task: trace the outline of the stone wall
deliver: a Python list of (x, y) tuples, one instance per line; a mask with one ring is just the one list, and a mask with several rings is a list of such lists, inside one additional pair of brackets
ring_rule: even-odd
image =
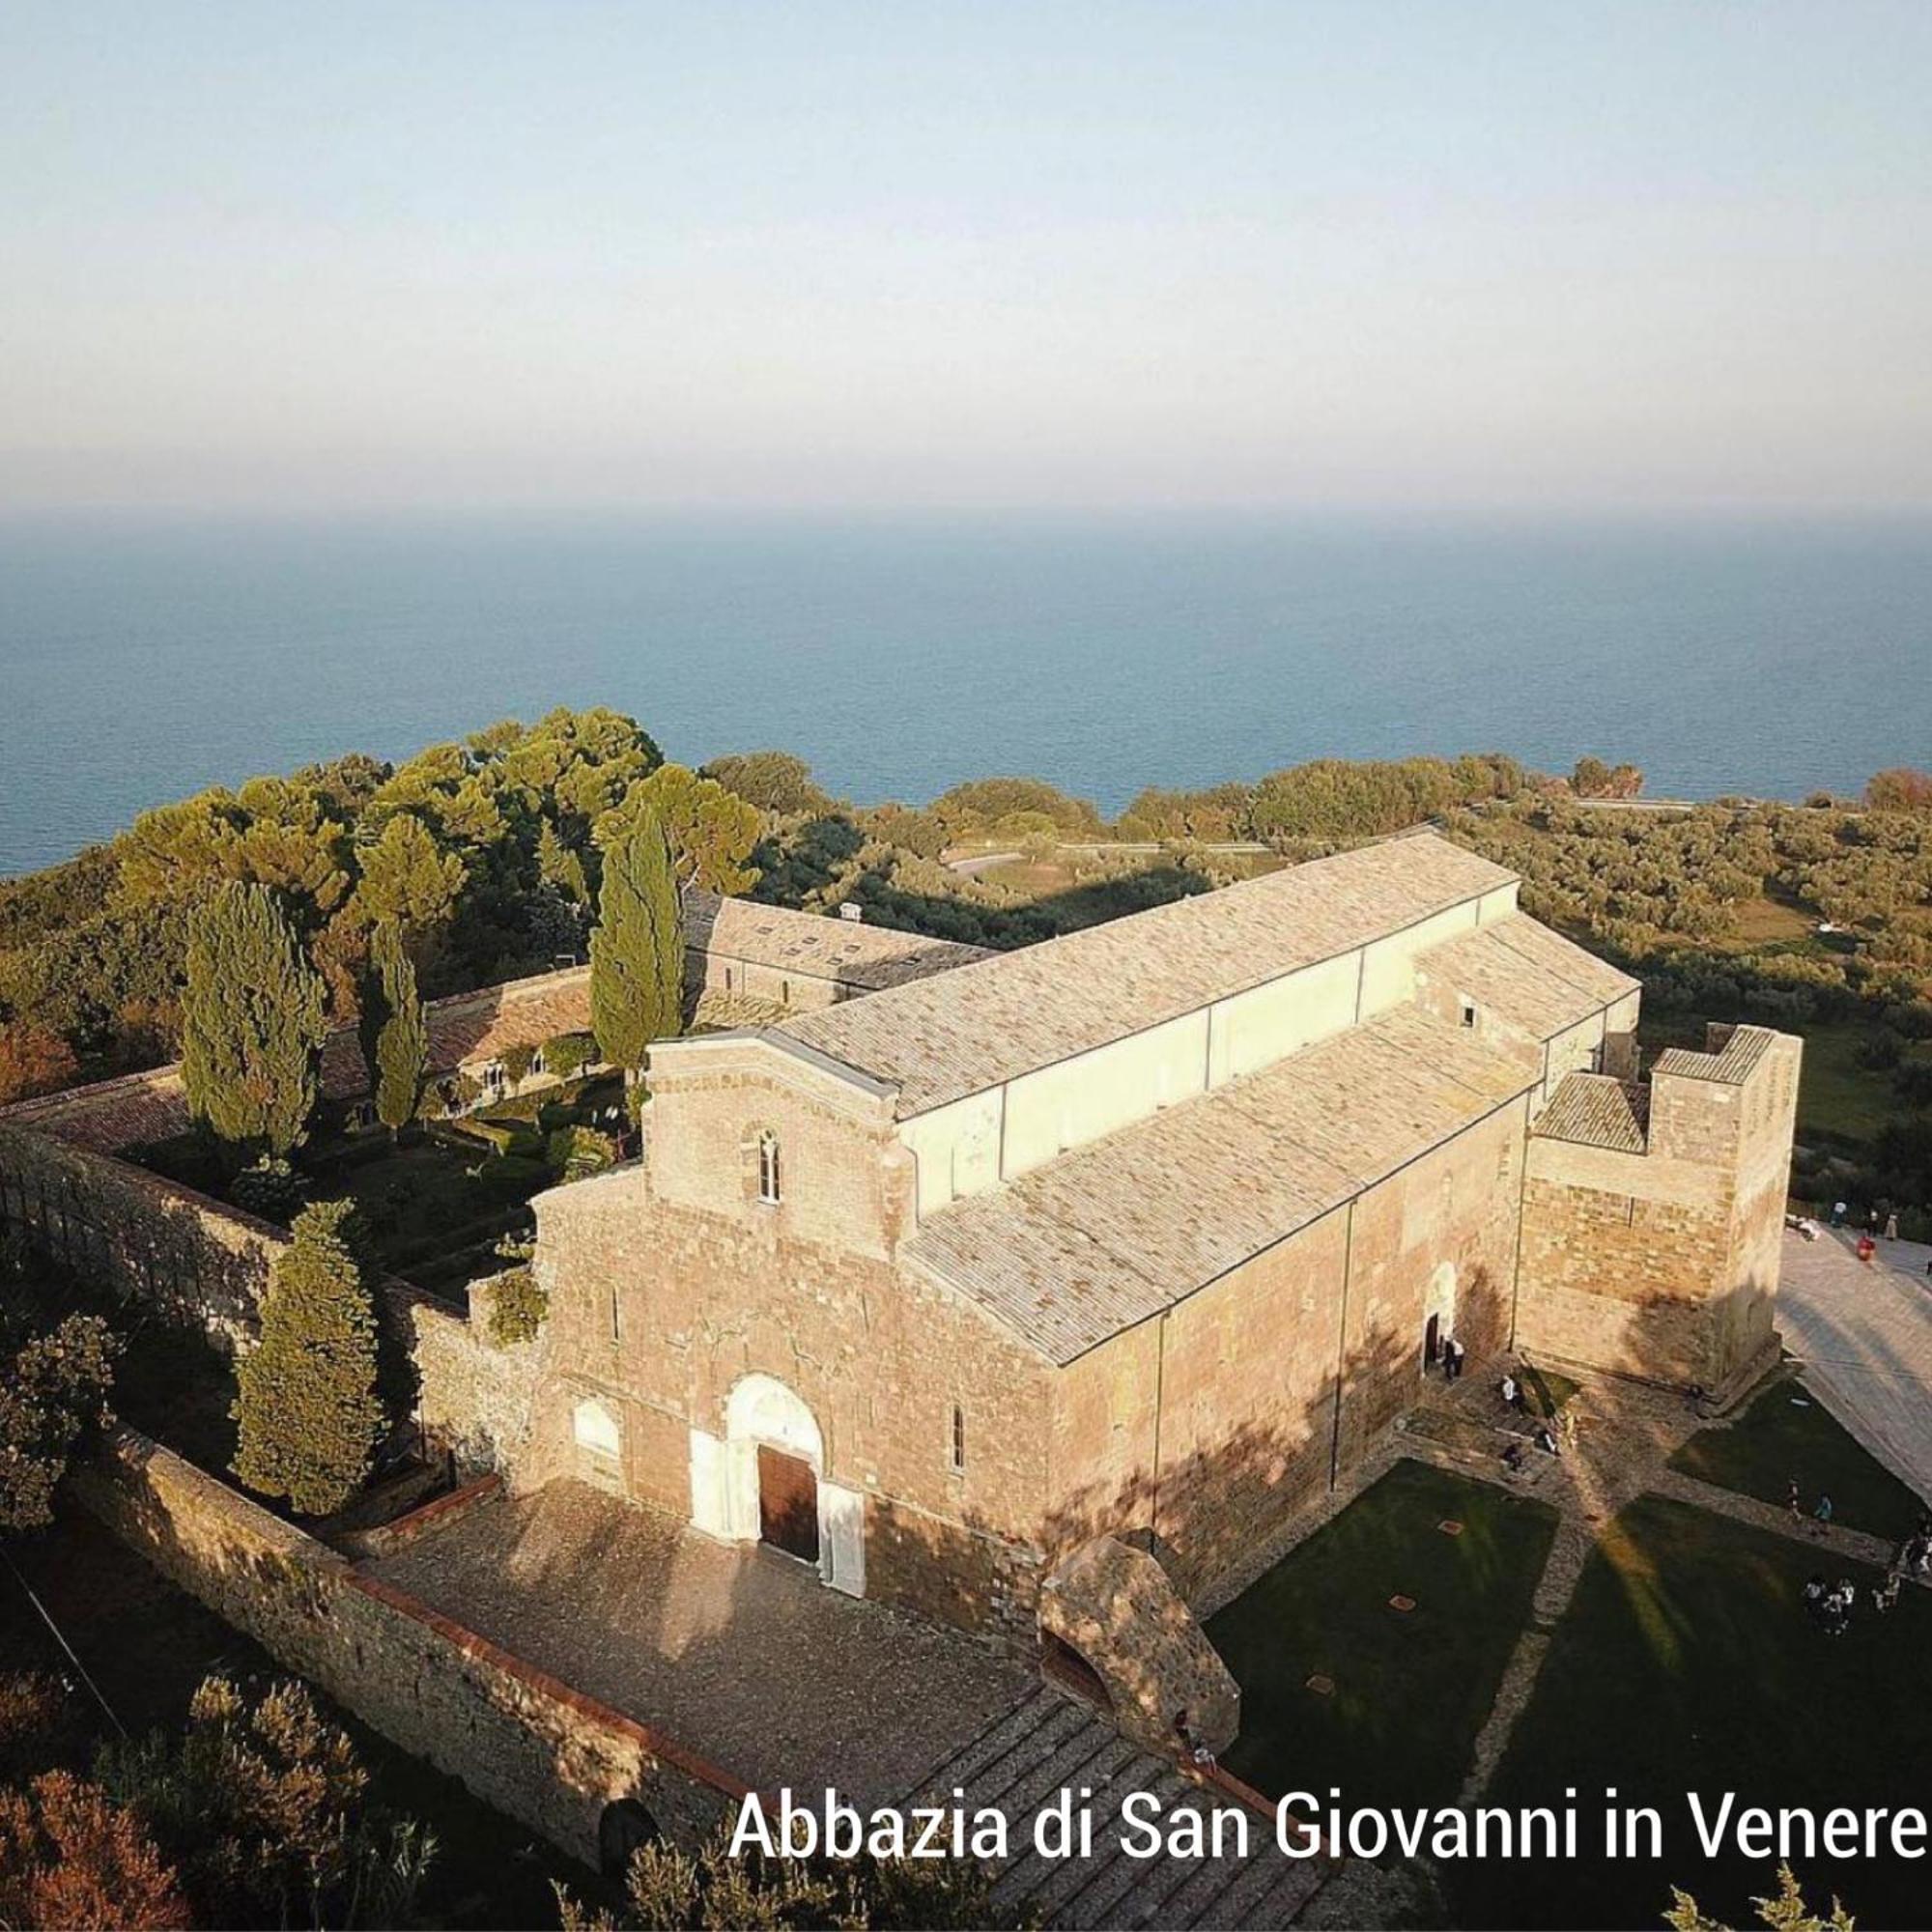
[(144, 1436), (123, 1430), (73, 1482), (82, 1501), (120, 1538), (175, 1582), (401, 1747), (460, 1779), (472, 1793), (590, 1864), (598, 1861), (598, 1828), (607, 1804), (627, 1798), (641, 1802), (668, 1838), (688, 1847), (702, 1838), (746, 1792), (741, 1782), (642, 1724), (592, 1700), (348, 1562), (329, 1548)]
[(543, 1339), (505, 1347), (493, 1343), (488, 1332), (491, 1283), (471, 1283), (469, 1314), (425, 1301), (412, 1308), (413, 1357), (419, 1379), (418, 1411), (426, 1435), (454, 1455), (459, 1468), (467, 1474), (508, 1468), (515, 1463), (528, 1437)]
[(1524, 1194), (1518, 1338), (1522, 1350), (1650, 1380), (1704, 1388), (1719, 1400), (1737, 1392), (1776, 1356), (1774, 1318), (1801, 1051), (1797, 1038), (1752, 1029), (1762, 1039), (1757, 1059), (1735, 1080), (1689, 1072), (1697, 1056), (1665, 1056), (1652, 1075), (1645, 1144), (1637, 1151), (1537, 1134), (1530, 1141)]
[(1517, 1099), (1154, 1319), (1116, 1337), (1066, 1368), (1058, 1382), (1051, 1465), (1056, 1480), (1044, 1541), (1060, 1553), (1097, 1534), (1147, 1531), (1175, 1582), (1191, 1600), (1214, 1594), (1218, 1579), (1371, 1449), (1420, 1392), (1425, 1331), (1432, 1313), (1465, 1345), (1472, 1368), (1507, 1345), (1527, 1101)]
[[(1041, 1632), (1065, 1644), (1097, 1677), (1115, 1722), (1124, 1734), (1168, 1756), (1184, 1741), (1219, 1753), (1239, 1732), (1240, 1691), (1229, 1669), (1152, 1556), (1105, 1536), (1073, 1552), (1046, 1578), (1038, 1600)], [(1186, 1712), (1186, 1741), (1178, 1735), (1177, 1719)]]
[(49, 1257), (93, 1275), (118, 1293), (157, 1306), (174, 1319), (203, 1326), (219, 1347), (244, 1346), (253, 1333), (256, 1306), (273, 1260), (289, 1240), (283, 1229), (109, 1155), (10, 1122), (0, 1122), (0, 1221), (22, 1231)]

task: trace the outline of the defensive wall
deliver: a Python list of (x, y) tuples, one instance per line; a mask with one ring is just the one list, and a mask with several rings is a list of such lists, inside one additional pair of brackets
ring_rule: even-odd
[[(748, 1791), (743, 1782), (657, 1731), (581, 1693), (345, 1559), (341, 1554), (142, 1435), (124, 1428), (72, 1479), (80, 1499), (116, 1536), (177, 1584), (400, 1747), (457, 1778), (474, 1795), (591, 1865), (597, 1864), (607, 1807), (623, 1800), (641, 1804), (667, 1839), (689, 1848), (702, 1839)], [(460, 1494), (426, 1506), (428, 1515), (488, 1499)], [(407, 1520), (385, 1532), (392, 1538), (410, 1534)]]

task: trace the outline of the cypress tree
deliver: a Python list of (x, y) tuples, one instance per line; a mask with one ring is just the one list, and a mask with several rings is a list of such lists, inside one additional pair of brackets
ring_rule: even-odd
[(398, 925), (385, 922), (377, 927), (370, 942), (370, 965), (361, 995), (360, 1039), (379, 1119), (394, 1132), (412, 1122), (420, 1099), (428, 1058), (428, 1029), (413, 967)]
[(605, 849), (598, 922), (590, 939), (592, 1025), (603, 1059), (633, 1072), (641, 1066), (650, 1041), (675, 1036), (681, 1029), (684, 963), (682, 906), (668, 845), (660, 819), (645, 810)]
[(352, 1239), (353, 1203), (335, 1201), (311, 1205), (295, 1219), (292, 1244), (276, 1258), (262, 1303), (260, 1343), (235, 1365), (239, 1393), (232, 1412), (240, 1428), (233, 1468), (243, 1484), (262, 1495), (286, 1498), (302, 1515), (324, 1515), (342, 1507), (366, 1480), (386, 1421), (379, 1390), (379, 1319)]
[(235, 1145), (263, 1144), (281, 1156), (301, 1139), (317, 1096), (319, 1055), (326, 1034), (323, 984), (268, 888), (230, 881), (195, 909), (189, 920), (183, 1012), (183, 1074), (190, 1109), (223, 1140)]

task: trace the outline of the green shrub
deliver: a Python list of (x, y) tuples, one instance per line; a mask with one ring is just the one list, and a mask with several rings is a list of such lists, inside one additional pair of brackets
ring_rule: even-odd
[(569, 1081), (596, 1061), (596, 1049), (594, 1039), (587, 1032), (559, 1035), (544, 1042), (544, 1057), (547, 1070), (560, 1080)]
[(534, 1340), (548, 1312), (548, 1296), (528, 1267), (518, 1267), (497, 1278), (491, 1286), (488, 1332), (493, 1344), (506, 1348)]
[(615, 1166), (618, 1156), (617, 1145), (611, 1137), (587, 1125), (562, 1126), (549, 1136), (547, 1146), (547, 1160), (550, 1173), (561, 1181), (575, 1181)]
[(544, 1160), (521, 1154), (505, 1154), (492, 1159), (477, 1170), (473, 1178), (475, 1186), (491, 1200), (521, 1200), (547, 1187), (552, 1181), (551, 1171)]
[(531, 1072), (536, 1051), (533, 1044), (518, 1044), (504, 1048), (499, 1058), (506, 1081), (513, 1086), (519, 1086)]

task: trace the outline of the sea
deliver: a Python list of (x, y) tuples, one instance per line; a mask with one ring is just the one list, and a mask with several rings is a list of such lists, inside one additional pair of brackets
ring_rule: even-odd
[(1179, 516), (1099, 519), (450, 518), (198, 521), (126, 515), (0, 521), (0, 874), (42, 867), (113, 834), (150, 805), (357, 749), (391, 760), (510, 716), (602, 704), (635, 715), (679, 761), (771, 746), (797, 752), (836, 795), (923, 802), (962, 778), (1037, 774), (1116, 813), (1143, 784), (1194, 787), (1321, 756), (1360, 758), (1497, 750), (1561, 772), (1584, 753), (1641, 765), (1653, 795), (1853, 793), (1876, 768), (1932, 762), (1932, 522), (1500, 522)]

